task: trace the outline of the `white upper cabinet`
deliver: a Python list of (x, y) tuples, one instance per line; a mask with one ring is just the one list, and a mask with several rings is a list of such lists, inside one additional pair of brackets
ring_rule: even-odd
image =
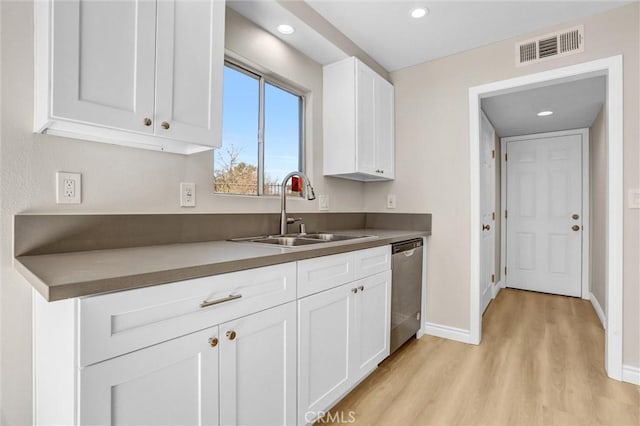
[(394, 179), (394, 89), (392, 85), (356, 58), (352, 57), (336, 63), (325, 66), (323, 72), (323, 114), (324, 174), (349, 179), (366, 181)]
[(224, 1), (128, 0), (118, 1), (96, 0), (50, 0), (36, 2), (36, 96), (35, 131), (77, 138), (187, 154), (217, 147), (221, 142), (221, 115), (224, 42)]

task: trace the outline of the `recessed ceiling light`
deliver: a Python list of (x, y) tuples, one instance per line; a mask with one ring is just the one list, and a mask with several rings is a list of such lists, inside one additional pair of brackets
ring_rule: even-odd
[(428, 14), (429, 10), (427, 8), (423, 7), (419, 7), (414, 9), (411, 11), (411, 16), (414, 18), (421, 18)]
[(545, 110), (547, 111), (542, 111), (538, 113), (537, 112), (537, 116), (541, 116), (540, 117), (544, 116), (548, 116), (553, 114), (553, 111)]
[(285, 24), (280, 24), (282, 25), (278, 25), (277, 30), (281, 33), (287, 35), (294, 33), (295, 30), (294, 29), (291, 25)]

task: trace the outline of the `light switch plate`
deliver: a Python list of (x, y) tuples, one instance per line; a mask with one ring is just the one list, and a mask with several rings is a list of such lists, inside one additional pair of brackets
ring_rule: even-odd
[(182, 182), (184, 183), (180, 183), (180, 207), (196, 207), (196, 202), (195, 183), (188, 183)]
[(56, 204), (81, 204), (81, 173), (60, 172), (56, 172)]
[(640, 190), (638, 189), (628, 190), (628, 208), (633, 209), (640, 209)]
[(319, 210), (329, 210), (329, 196), (327, 195), (320, 195), (318, 196), (319, 204)]

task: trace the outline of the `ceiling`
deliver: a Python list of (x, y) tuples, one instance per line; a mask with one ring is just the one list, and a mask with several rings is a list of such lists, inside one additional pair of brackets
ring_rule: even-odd
[[(611, 0), (605, 1), (541, 1), (511, 0), (507, 1), (409, 0), (307, 0), (306, 3), (388, 71), (392, 71), (513, 37), (538, 31), (548, 27), (602, 12), (632, 2)], [(347, 55), (314, 30), (313, 24), (306, 23), (282, 6), (283, 0), (229, 0), (230, 7), (320, 63), (325, 64), (341, 59)], [(286, 37), (276, 32), (275, 27), (282, 23), (291, 23), (296, 29), (296, 33)], [(430, 13), (422, 19), (410, 18), (410, 11), (417, 6), (427, 6)]]
[[(388, 71), (392, 71), (474, 48), (594, 14), (620, 6), (629, 2), (611, 1), (431, 1), (427, 0), (367, 1), (346, 0), (342, 1), (308, 0), (308, 4), (359, 46)], [(422, 19), (410, 18), (410, 11), (418, 5), (428, 6), (430, 13)]]
[[(605, 101), (606, 88), (604, 75), (575, 81), (490, 97), (482, 100), (482, 108), (494, 127), (498, 136), (503, 137), (591, 127)], [(552, 116), (538, 117), (537, 112), (548, 110), (553, 111)]]

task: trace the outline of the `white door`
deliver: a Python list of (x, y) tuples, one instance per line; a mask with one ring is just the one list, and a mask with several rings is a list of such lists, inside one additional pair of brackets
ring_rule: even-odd
[(289, 303), (220, 325), (220, 424), (225, 425), (290, 425), (296, 423), (296, 302)]
[(391, 299), (391, 270), (365, 278), (355, 283), (357, 290), (353, 297), (355, 301), (354, 305), (355, 315), (351, 354), (353, 375), (352, 380), (357, 381), (370, 373), (385, 358), (389, 355), (390, 345), (390, 321)]
[(375, 115), (376, 111), (375, 104), (375, 73), (366, 66), (358, 61), (356, 61), (356, 137), (357, 144), (356, 159), (357, 170), (361, 172), (376, 175), (375, 133)]
[(481, 308), (480, 312), (484, 312), (492, 297), (492, 287), (495, 280), (495, 206), (496, 202), (495, 195), (495, 129), (482, 112), (480, 123), (480, 214), (482, 223), (480, 231), (480, 292)]
[(375, 131), (376, 144), (375, 145), (376, 167), (380, 175), (390, 179), (395, 177), (394, 166), (395, 162), (394, 158), (395, 154), (394, 149), (394, 87), (388, 82), (380, 77), (376, 76), (375, 107), (376, 108)]
[(506, 258), (507, 268), (506, 283), (508, 287), (577, 297), (581, 297), (582, 243), (582, 136), (576, 134), (538, 139), (510, 141), (506, 142), (507, 163), (507, 245)]
[(116, 1), (99, 0), (95, 1), (79, 0), (53, 1), (53, 67), (52, 88), (53, 92), (52, 115), (59, 118), (151, 134), (154, 130), (151, 121), (154, 116), (156, 3), (148, 0)]
[(80, 425), (218, 425), (218, 370), (219, 348), (216, 341), (209, 340), (218, 338), (218, 327), (213, 327), (80, 369)]
[(298, 367), (299, 371), (298, 394), (298, 425), (313, 423), (320, 411), (327, 409), (350, 388), (349, 365), (349, 352), (352, 326), (353, 308), (352, 288), (355, 288), (355, 282), (306, 297), (298, 301)]

